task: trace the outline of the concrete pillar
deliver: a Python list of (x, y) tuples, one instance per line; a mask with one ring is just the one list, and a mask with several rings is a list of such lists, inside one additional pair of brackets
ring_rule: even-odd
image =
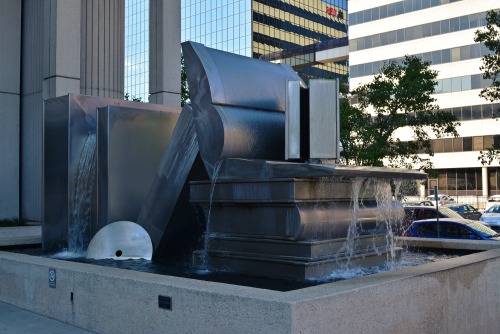
[(80, 65), (81, 85), (80, 94), (120, 99), (123, 99), (124, 79), (124, 20), (125, 6), (123, 0), (79, 0), (81, 3), (81, 61)]
[(159, 104), (175, 106), (180, 106), (181, 99), (180, 95), (181, 89), (181, 82), (180, 75), (181, 67), (180, 63), (181, 59), (180, 32), (180, 16), (181, 10), (180, 1), (150, 0), (150, 23), (149, 36), (150, 50), (149, 73), (150, 78), (149, 83), (149, 92), (150, 90), (149, 102)]
[(17, 0), (1, 0), (0, 5), (0, 54), (0, 167), (0, 219), (19, 218), (19, 175), (20, 157), (19, 153), (20, 147), (20, 121), (21, 43), (21, 16), (22, 2)]
[[(42, 0), (38, 1), (0, 0), (0, 15), (9, 15), (2, 9), (6, 2), (14, 2), (19, 5), (22, 11), (22, 18), (15, 21), (22, 24), (22, 38), (18, 36), (17, 41), (22, 41), (21, 118), (21, 200), (20, 209), (22, 218), (40, 222), (42, 215), (42, 156), (43, 100), (73, 93), (123, 99), (124, 45), (124, 0)], [(3, 18), (0, 24), (5, 24)], [(7, 34), (11, 34), (10, 27)]]
[(44, 0), (42, 1), (22, 1), (22, 77), (21, 100), (21, 136), (22, 140), (21, 157), (21, 217), (27, 220), (41, 221), (42, 199), (42, 170), (43, 100), (67, 94), (80, 92), (80, 40), (81, 0)]
[(488, 196), (489, 192), (488, 185), (488, 168), (486, 167), (482, 167), (482, 195), (484, 196)]
[(80, 0), (59, 1), (51, 0), (49, 1), (45, 0), (43, 10), (43, 68), (43, 98), (46, 99), (64, 95), (68, 93), (78, 93), (80, 90), (80, 29), (76, 28), (80, 26), (81, 12), (81, 7)]

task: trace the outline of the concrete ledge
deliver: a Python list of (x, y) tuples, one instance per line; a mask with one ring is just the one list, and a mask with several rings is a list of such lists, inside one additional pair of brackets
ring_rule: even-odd
[(0, 228), (0, 247), (5, 246), (10, 246), (33, 245), (37, 245), (41, 244), (41, 226), (20, 226), (16, 227), (4, 227)]
[[(282, 292), (138, 272), (4, 252), (0, 252), (0, 301), (92, 331), (103, 333), (173, 332), (178, 333), (292, 333), (421, 333), (494, 333), (500, 326), (498, 311), (500, 307), (500, 249), (496, 249), (425, 265), (287, 292)], [(171, 310), (159, 308), (158, 295), (171, 297)], [(49, 287), (49, 268), (56, 271), (55, 287)]]

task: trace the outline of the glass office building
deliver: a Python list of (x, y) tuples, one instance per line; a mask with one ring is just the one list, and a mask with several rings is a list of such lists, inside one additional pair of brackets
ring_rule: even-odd
[[(181, 0), (181, 41), (189, 40), (201, 43), (209, 47), (250, 57), (259, 58), (270, 61), (288, 63), (304, 78), (312, 77), (327, 78), (344, 77), (347, 73), (347, 60), (334, 61), (320, 57), (321, 51), (347, 45), (347, 0)], [(143, 102), (148, 102), (149, 85), (149, 0), (125, 0), (125, 83), (124, 92), (131, 97), (141, 98)]]
[(125, 45), (124, 78), (124, 93), (129, 95), (129, 99), (135, 98), (139, 98), (144, 102), (148, 102), (149, 88), (149, 0), (125, 0)]
[(250, 57), (276, 62), (288, 63), (305, 78), (311, 77), (330, 78), (345, 76), (347, 72), (347, 59), (333, 62), (318, 58), (319, 51), (347, 45), (347, 0), (226, 0), (181, 0), (181, 40), (198, 42), (210, 47)]

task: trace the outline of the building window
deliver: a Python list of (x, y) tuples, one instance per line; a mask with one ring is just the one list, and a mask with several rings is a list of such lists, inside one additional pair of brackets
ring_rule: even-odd
[[(482, 13), (453, 18), (445, 20), (428, 23), (424, 25), (419, 25), (411, 27), (405, 28), (404, 41), (408, 41), (425, 37), (439, 35), (457, 31), (465, 30), (478, 27), (475, 25), (477, 14), (482, 22), (486, 15), (486, 11)], [(357, 45), (351, 45), (351, 51), (358, 51), (374, 47), (372, 40), (376, 35), (381, 41), (380, 34), (366, 36), (351, 40), (352, 41), (358, 41)], [(391, 16), (391, 8), (390, 6), (395, 4), (390, 4), (388, 8), (389, 16)], [(398, 40), (399, 41), (389, 42), (389, 44), (403, 42)], [(437, 28), (439, 22), (440, 28), (438, 32)], [(362, 39), (364, 43), (359, 43)], [(457, 49), (460, 53), (460, 48)], [(395, 13), (395, 6), (394, 11)]]
[(483, 149), (483, 137), (481, 136), (476, 136), (472, 138), (473, 140), (473, 149), (474, 151), (478, 151)]

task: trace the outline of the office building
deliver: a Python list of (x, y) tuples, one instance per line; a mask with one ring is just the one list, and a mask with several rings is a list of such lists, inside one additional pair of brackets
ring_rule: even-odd
[(149, 8), (150, 0), (125, 0), (125, 57), (124, 66), (125, 70), (124, 75), (124, 93), (129, 95), (129, 99), (135, 98), (145, 102), (149, 102)]
[[(490, 147), (495, 143), (500, 143), (499, 121), (492, 119), (493, 112), (500, 109), (500, 103), (491, 103), (479, 96), (480, 89), (488, 86), (492, 82), (482, 78), (481, 65), (481, 57), (489, 51), (484, 46), (474, 42), (474, 32), (484, 26), (486, 11), (500, 8), (500, 3), (489, 0), (387, 0), (375, 1), (349, 0), (350, 89), (354, 89), (360, 85), (369, 82), (387, 60), (398, 59), (406, 55), (416, 55), (431, 62), (431, 68), (438, 71), (438, 82), (434, 96), (441, 109), (452, 111), (461, 123), (458, 129), (460, 137), (456, 138), (433, 139), (433, 148), (435, 155), (431, 158), (435, 170), (430, 176), (427, 192), (437, 184), (440, 192), (455, 196), (485, 196), (500, 193), (500, 165), (496, 162), (490, 166), (483, 166), (478, 159), (479, 151)], [(402, 140), (412, 140), (411, 133), (407, 131), (400, 134)]]
[[(308, 77), (327, 78), (345, 77), (347, 73), (347, 0), (316, 0), (312, 1), (300, 0), (232, 0), (227, 1), (181, 0), (181, 42), (189, 40), (204, 44), (209, 47), (250, 57), (290, 64), (306, 81)], [(149, 13), (149, 0), (125, 0), (125, 86), (124, 91), (131, 98), (139, 98), (145, 102), (149, 101)]]
[[(308, 1), (302, 0), (231, 0), (227, 1), (181, 0), (181, 40), (198, 42), (210, 47), (250, 57), (276, 62), (289, 63), (303, 78), (315, 77), (330, 78), (341, 77), (347, 75), (347, 0)], [(344, 53), (330, 50), (345, 47)]]

